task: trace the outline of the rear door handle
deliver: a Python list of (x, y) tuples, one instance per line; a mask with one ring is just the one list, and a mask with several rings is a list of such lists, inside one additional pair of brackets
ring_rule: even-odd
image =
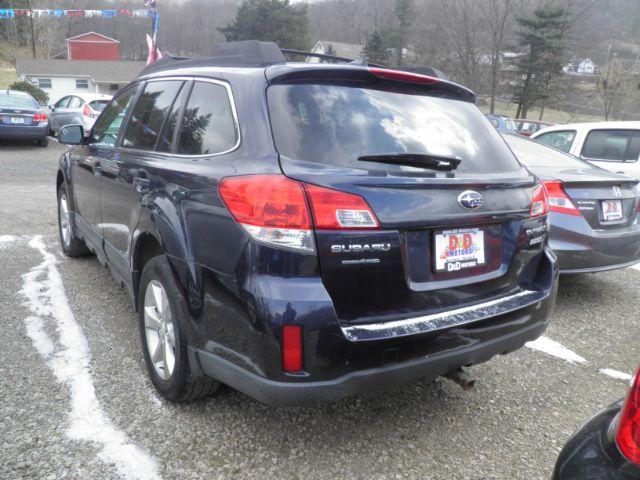
[(150, 189), (150, 180), (141, 176), (136, 176), (133, 180), (133, 184), (137, 192), (143, 194), (148, 193)]

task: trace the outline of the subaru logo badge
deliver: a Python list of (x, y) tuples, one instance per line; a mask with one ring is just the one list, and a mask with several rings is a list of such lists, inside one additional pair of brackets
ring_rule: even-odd
[(471, 190), (467, 190), (462, 193), (458, 196), (458, 201), (461, 206), (468, 209), (474, 209), (478, 208), (483, 205), (484, 201), (482, 195), (477, 192)]
[(613, 186), (613, 190), (614, 194), (616, 197), (620, 197), (622, 196), (622, 192), (621, 187), (617, 186)]

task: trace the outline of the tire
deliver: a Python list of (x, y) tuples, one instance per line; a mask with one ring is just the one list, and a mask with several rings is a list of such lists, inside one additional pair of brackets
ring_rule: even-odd
[(48, 137), (43, 138), (45, 139), (41, 139), (37, 141), (37, 145), (40, 147), (46, 148), (47, 147), (49, 142)]
[(148, 372), (153, 384), (161, 396), (168, 400), (175, 402), (192, 401), (212, 395), (219, 389), (221, 383), (204, 376), (194, 376), (190, 367), (184, 323), (189, 317), (188, 308), (167, 258), (163, 254), (150, 259), (144, 267), (141, 278), (138, 297), (139, 307), (139, 328), (143, 353)]
[(80, 257), (87, 256), (91, 254), (84, 241), (75, 236), (71, 216), (71, 210), (69, 205), (67, 188), (64, 183), (59, 187), (57, 198), (58, 214), (59, 239), (64, 254), (69, 257), (75, 258)]

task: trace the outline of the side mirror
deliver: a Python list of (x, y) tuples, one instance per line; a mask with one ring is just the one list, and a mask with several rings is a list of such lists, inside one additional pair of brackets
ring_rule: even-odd
[(79, 145), (83, 143), (84, 139), (84, 130), (82, 125), (72, 124), (74, 125), (67, 125), (62, 127), (59, 132), (59, 142), (70, 145)]

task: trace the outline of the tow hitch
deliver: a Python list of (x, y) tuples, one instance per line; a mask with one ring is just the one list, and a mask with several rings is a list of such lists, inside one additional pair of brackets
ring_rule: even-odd
[(464, 391), (470, 391), (474, 386), (476, 380), (468, 375), (461, 367), (444, 375), (444, 377), (454, 382), (463, 388)]

